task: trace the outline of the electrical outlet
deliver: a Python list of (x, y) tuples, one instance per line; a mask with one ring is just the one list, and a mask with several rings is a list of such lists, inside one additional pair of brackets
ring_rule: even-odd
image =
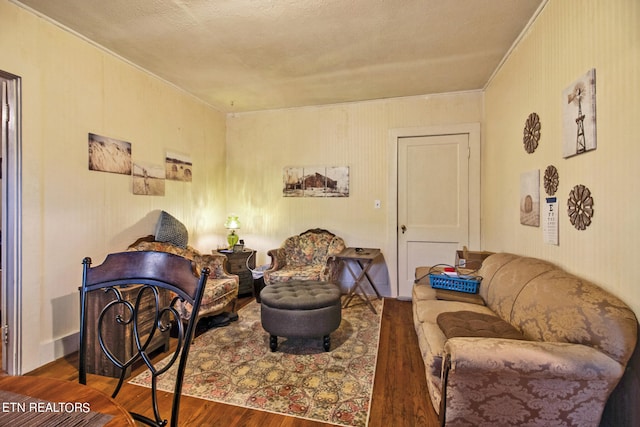
[(376, 209), (380, 209), (381, 207), (381, 201), (379, 200), (375, 200), (374, 203), (374, 208)]

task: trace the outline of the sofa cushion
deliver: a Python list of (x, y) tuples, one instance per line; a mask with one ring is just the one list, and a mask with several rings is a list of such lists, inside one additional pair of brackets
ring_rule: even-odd
[(415, 301), (430, 300), (436, 300), (436, 290), (432, 288), (428, 285), (414, 285), (412, 291), (412, 301), (417, 302)]
[(437, 316), (446, 312), (471, 311), (488, 314), (489, 315), (496, 316), (490, 309), (483, 305), (472, 304), (456, 301), (432, 300), (423, 300), (417, 302), (415, 311), (416, 315), (416, 320), (420, 322), (429, 322), (435, 325), (437, 324)]
[(484, 313), (480, 313), (472, 311), (458, 311), (456, 312), (448, 312), (442, 313), (437, 316), (437, 324), (447, 338), (460, 337), (474, 337), (497, 338), (524, 340), (526, 339), (523, 334), (510, 324), (497, 316)]
[(442, 289), (436, 289), (436, 299), (448, 301), (455, 301), (464, 302), (472, 304), (485, 305), (484, 300), (477, 294), (472, 294), (468, 293)]
[[(529, 286), (532, 280), (548, 271), (556, 269), (552, 264), (546, 261), (534, 258), (522, 257), (512, 258), (503, 254), (497, 254), (489, 257), (484, 261), (482, 269), (477, 273), (483, 276), (482, 287), (488, 287), (483, 292), (482, 288), (480, 293), (489, 308), (502, 318), (513, 324), (512, 316), (515, 312), (514, 307), (515, 301), (519, 298), (523, 288)], [(486, 269), (490, 269), (496, 264), (501, 266), (489, 281), (484, 275)], [(505, 259), (510, 261), (503, 263)]]
[(591, 282), (559, 269), (555, 269), (540, 275), (531, 281), (523, 290), (513, 306), (512, 324), (534, 340), (572, 343), (590, 346), (603, 352), (625, 366), (634, 350), (637, 336), (637, 320), (633, 312), (623, 301)]
[(166, 212), (162, 211), (156, 226), (155, 235), (155, 240), (161, 242), (166, 242), (182, 248), (186, 248), (188, 241), (188, 233), (186, 227), (177, 219)]

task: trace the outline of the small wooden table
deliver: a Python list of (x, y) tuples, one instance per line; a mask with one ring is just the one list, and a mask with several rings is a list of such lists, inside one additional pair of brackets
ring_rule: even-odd
[(225, 264), (227, 271), (231, 274), (239, 275), (239, 286), (238, 295), (252, 294), (253, 290), (254, 280), (250, 268), (255, 268), (256, 251), (245, 247), (242, 251), (224, 250), (218, 250), (218, 252), (226, 256), (227, 260)]
[[(134, 419), (127, 410), (113, 399), (97, 389), (75, 382), (37, 376), (5, 376), (0, 378), (0, 393), (3, 397), (0, 401), (0, 426), (9, 423), (16, 425), (32, 425), (39, 425), (38, 416), (51, 423), (53, 416), (64, 418), (74, 417), (74, 420), (63, 420), (61, 425), (76, 423), (72, 425), (92, 427), (102, 426), (107, 427), (136, 426)], [(109, 416), (105, 423), (104, 417), (91, 418), (97, 413)]]
[(381, 256), (381, 250), (376, 248), (360, 248), (350, 247), (343, 250), (340, 254), (336, 255), (336, 259), (344, 261), (347, 268), (354, 280), (354, 284), (349, 291), (343, 303), (343, 308), (349, 307), (348, 306), (356, 295), (367, 304), (376, 315), (377, 313), (375, 309), (364, 290), (362, 286), (366, 278), (369, 284), (374, 291), (378, 299), (382, 298), (373, 281), (368, 273), (371, 266), (374, 260)]

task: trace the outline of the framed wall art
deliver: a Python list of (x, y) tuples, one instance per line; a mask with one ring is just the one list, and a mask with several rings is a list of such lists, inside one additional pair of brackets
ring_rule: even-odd
[(165, 196), (165, 168), (161, 165), (157, 165), (146, 163), (134, 163), (133, 168), (132, 180), (133, 190), (133, 194), (138, 195)]
[(169, 151), (166, 153), (165, 166), (165, 173), (166, 179), (189, 182), (192, 182), (192, 174), (193, 164), (190, 156)]
[(132, 173), (132, 165), (131, 144), (132, 143), (90, 133), (88, 135), (88, 166), (89, 170), (129, 175)]
[(563, 158), (567, 158), (596, 149), (596, 80), (595, 69), (591, 69), (565, 89), (562, 94), (563, 134), (562, 150)]
[(349, 197), (349, 166), (320, 166), (314, 167), (285, 167), (283, 170), (283, 197)]
[(540, 224), (540, 189), (539, 182), (540, 170), (534, 170), (532, 171), (521, 174), (520, 187), (520, 224), (538, 227)]

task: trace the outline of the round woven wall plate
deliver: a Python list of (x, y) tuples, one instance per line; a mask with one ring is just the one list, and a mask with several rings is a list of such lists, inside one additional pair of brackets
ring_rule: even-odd
[(589, 189), (581, 184), (576, 186), (570, 191), (568, 202), (568, 214), (571, 222), (574, 227), (579, 230), (584, 230), (591, 224), (591, 220), (594, 212), (593, 207), (594, 202)]
[(541, 129), (541, 125), (539, 117), (537, 113), (533, 112), (527, 118), (523, 132), (523, 141), (524, 147), (527, 153), (532, 153), (536, 150), (541, 135), (540, 131)]
[(559, 175), (557, 170), (555, 166), (549, 165), (546, 169), (544, 175), (544, 186), (545, 190), (548, 195), (553, 196), (558, 189), (559, 181)]

